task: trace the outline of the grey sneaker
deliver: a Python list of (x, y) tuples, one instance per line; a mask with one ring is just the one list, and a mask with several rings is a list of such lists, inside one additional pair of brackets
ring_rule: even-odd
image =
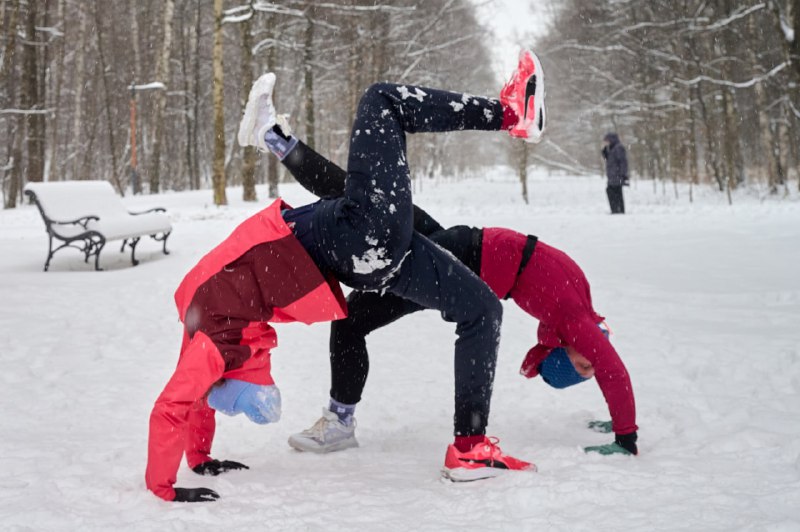
[(337, 415), (324, 407), (322, 417), (310, 428), (299, 433), (291, 435), (288, 442), (291, 447), (299, 451), (318, 453), (325, 453), (339, 451), (359, 446), (355, 436), (356, 421), (354, 417), (351, 425), (346, 425), (340, 421)]
[(276, 124), (277, 116), (272, 100), (272, 95), (276, 79), (275, 74), (270, 72), (263, 75), (256, 80), (251, 89), (240, 124), (238, 134), (238, 141), (241, 146), (253, 146), (263, 152), (267, 151), (264, 139), (265, 132)]

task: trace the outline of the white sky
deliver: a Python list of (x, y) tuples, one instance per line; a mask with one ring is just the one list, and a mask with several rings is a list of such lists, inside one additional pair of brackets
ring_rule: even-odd
[(523, 47), (533, 47), (536, 37), (544, 32), (554, 5), (558, 0), (471, 0), (477, 7), (479, 21), (488, 29), (492, 31), (492, 42), (489, 46), (496, 60), (494, 69), (500, 79), (504, 81), (516, 65), (519, 50)]

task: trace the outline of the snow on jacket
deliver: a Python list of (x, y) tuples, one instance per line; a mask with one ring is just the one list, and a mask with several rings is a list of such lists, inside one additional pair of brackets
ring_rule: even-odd
[(506, 228), (483, 228), (481, 268), (480, 276), (499, 298), (511, 297), (519, 307), (539, 321), (538, 342), (527, 354), (523, 366), (523, 374), (531, 379), (538, 374), (538, 366), (554, 347), (571, 345), (593, 364), (595, 377), (608, 405), (614, 431), (619, 434), (627, 434), (636, 430), (633, 390), (627, 370), (611, 344), (605, 340), (597, 325), (604, 320), (592, 307), (589, 284), (579, 266), (564, 253), (538, 240), (528, 264), (517, 277), (527, 236)]
[[(182, 455), (186, 453), (188, 465), (194, 467), (208, 460), (215, 427), (214, 411), (208, 407), (205, 397), (211, 386), (222, 378), (234, 378), (258, 384), (274, 384), (270, 372), (270, 350), (277, 345), (277, 335), (268, 322), (298, 321), (309, 324), (346, 317), (346, 304), (338, 282), (323, 276), (297, 240), (281, 216), (281, 210), (289, 207), (278, 199), (270, 206), (244, 221), (221, 243), (201, 259), (184, 278), (175, 294), (179, 317), (186, 326), (181, 354), (176, 370), (158, 398), (151, 413), (146, 484), (156, 495), (166, 500), (174, 500), (175, 494), (173, 487)], [(264, 303), (255, 315), (242, 321), (230, 349), (206, 335), (207, 328), (198, 326), (199, 321), (214, 324), (215, 319), (221, 323), (227, 319), (215, 307), (235, 311), (236, 290), (217, 290), (208, 297), (207, 282), (233, 262), (250, 255), (251, 250), (259, 252), (259, 267), (282, 280), (263, 297)]]
[(608, 186), (622, 186), (629, 176), (626, 151), (619, 139), (617, 133), (608, 133), (603, 139), (609, 141), (609, 146), (603, 148), (602, 153), (606, 163), (606, 173), (608, 181)]

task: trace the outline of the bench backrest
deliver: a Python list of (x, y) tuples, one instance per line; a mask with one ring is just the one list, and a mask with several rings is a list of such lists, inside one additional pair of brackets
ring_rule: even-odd
[(44, 213), (49, 219), (57, 221), (67, 221), (94, 214), (102, 219), (115, 218), (127, 215), (127, 210), (109, 182), (105, 181), (62, 181), (60, 182), (30, 183), (26, 185), (25, 190), (29, 190), (34, 193)]

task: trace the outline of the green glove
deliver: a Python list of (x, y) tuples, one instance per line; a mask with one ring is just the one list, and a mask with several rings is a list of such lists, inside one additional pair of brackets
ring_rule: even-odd
[(612, 421), (598, 421), (596, 420), (588, 422), (587, 427), (588, 428), (596, 432), (603, 433), (612, 433)]
[(616, 443), (607, 444), (596, 446), (589, 446), (584, 449), (586, 453), (596, 452), (602, 455), (610, 455), (615, 454), (632, 455), (632, 453)]

